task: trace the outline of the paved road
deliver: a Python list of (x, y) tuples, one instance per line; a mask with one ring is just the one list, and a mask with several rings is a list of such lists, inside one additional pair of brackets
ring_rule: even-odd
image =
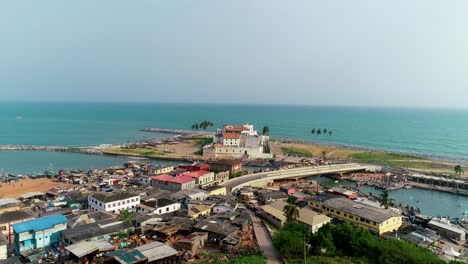
[(275, 248), (274, 248), (272, 240), (270, 235), (267, 229), (264, 225), (260, 219), (254, 216), (252, 219), (253, 221), (253, 225), (255, 234), (257, 241), (258, 244), (262, 253), (267, 259), (267, 263), (270, 264), (281, 264), (282, 262), (279, 254)]
[(264, 172), (242, 176), (225, 182), (219, 185), (228, 187), (232, 191), (243, 186), (255, 181), (264, 180), (266, 179), (273, 180), (288, 178), (304, 177), (314, 175), (334, 173), (347, 172), (355, 171), (364, 170), (368, 168), (368, 166), (364, 166), (359, 164), (353, 163), (347, 164), (328, 165), (320, 166), (312, 166), (289, 169), (286, 169), (268, 172)]

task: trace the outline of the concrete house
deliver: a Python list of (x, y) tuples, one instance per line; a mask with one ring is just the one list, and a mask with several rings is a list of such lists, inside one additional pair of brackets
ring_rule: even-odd
[(237, 201), (234, 199), (229, 199), (227, 200), (218, 202), (213, 208), (213, 213), (219, 214), (226, 213), (234, 212), (237, 209), (238, 205)]
[(214, 185), (215, 184), (215, 180), (214, 173), (209, 171), (203, 170), (200, 170), (196, 171), (185, 173), (182, 175), (190, 177), (194, 179), (195, 179), (195, 184), (200, 186), (201, 187)]
[(14, 239), (14, 234), (13, 230), (12, 225), (18, 223), (33, 219), (36, 217), (34, 213), (30, 210), (28, 209), (24, 209), (26, 210), (11, 211), (5, 212), (1, 214), (0, 215), (0, 228), (1, 232), (6, 238), (10, 246), (11, 244), (12, 246)]
[(398, 230), (402, 224), (402, 216), (392, 211), (344, 198), (336, 198), (336, 196), (332, 196), (330, 197), (323, 197), (315, 198), (309, 201), (309, 205), (316, 210), (330, 217), (338, 219), (349, 223), (354, 226), (368, 230), (372, 233), (379, 236), (383, 235), (384, 233), (391, 232)]
[(34, 249), (43, 248), (58, 243), (60, 239), (60, 231), (66, 230), (68, 221), (66, 217), (62, 215), (52, 215), (18, 223), (13, 225), (14, 235), (14, 250), (15, 254), (19, 254), (24, 251)]
[(137, 205), (140, 204), (140, 197), (138, 194), (134, 194), (126, 192), (118, 192), (106, 193), (100, 192), (98, 193), (93, 193), (88, 196), (88, 204), (91, 209), (97, 211), (114, 212), (124, 210), (134, 211)]
[(158, 215), (170, 213), (180, 210), (181, 206), (179, 202), (165, 198), (162, 198), (158, 199), (144, 202), (138, 205), (137, 210), (137, 212), (141, 212), (155, 214), (160, 214)]
[(191, 189), (195, 187), (196, 186), (196, 182), (194, 178), (187, 176), (183, 175), (173, 176), (165, 174), (161, 174), (163, 175), (154, 176), (152, 177), (152, 181), (151, 185), (158, 188), (165, 190), (172, 191), (178, 191), (186, 189)]

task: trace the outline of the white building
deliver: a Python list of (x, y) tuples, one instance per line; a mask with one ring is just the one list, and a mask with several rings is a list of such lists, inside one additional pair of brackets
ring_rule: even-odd
[(180, 210), (181, 206), (179, 202), (165, 198), (162, 198), (154, 200), (148, 201), (142, 203), (137, 206), (137, 212), (140, 212), (152, 214), (165, 214), (174, 212), (178, 210)]
[(227, 125), (217, 129), (213, 139), (213, 144), (205, 146), (203, 149), (203, 155), (207, 158), (238, 158), (247, 157), (255, 159), (260, 158), (267, 159), (273, 156), (269, 153), (265, 153), (263, 149), (269, 145), (269, 135), (259, 135), (257, 131), (255, 131), (253, 125), (249, 124), (246, 124), (241, 126)]
[(126, 192), (118, 192), (104, 193), (101, 192), (97, 193), (93, 193), (88, 196), (88, 205), (92, 210), (96, 210), (110, 212), (115, 212), (127, 209), (127, 210), (131, 211), (135, 211), (135, 209), (140, 203), (140, 196), (137, 194), (133, 194)]
[(212, 208), (213, 212), (213, 213), (220, 214), (233, 212), (237, 209), (238, 205), (237, 201), (234, 199), (229, 199), (228, 200), (219, 202)]

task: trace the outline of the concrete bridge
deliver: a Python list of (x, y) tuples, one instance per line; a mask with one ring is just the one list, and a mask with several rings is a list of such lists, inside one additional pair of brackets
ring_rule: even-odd
[(375, 169), (375, 166), (356, 164), (358, 163), (349, 163), (347, 164), (328, 165), (320, 166), (311, 166), (298, 168), (277, 170), (278, 171), (265, 172), (257, 173), (243, 176), (229, 180), (219, 185), (225, 186), (232, 192), (233, 192), (245, 186), (263, 186), (275, 180), (303, 178), (308, 176), (328, 174), (345, 173), (362, 171), (366, 170)]

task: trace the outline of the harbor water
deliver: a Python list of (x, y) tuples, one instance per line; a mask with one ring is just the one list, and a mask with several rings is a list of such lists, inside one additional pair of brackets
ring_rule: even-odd
[[(444, 192), (414, 188), (408, 189), (401, 189), (390, 191), (390, 198), (394, 199), (396, 203), (402, 202), (403, 206), (407, 205), (420, 208), (422, 214), (434, 216), (439, 216), (462, 217), (463, 213), (468, 210), (468, 197)], [(337, 181), (331, 178), (321, 176), (323, 177), (313, 177), (314, 180), (318, 180), (321, 184), (328, 187), (341, 186), (356, 187), (355, 182), (344, 180)], [(371, 193), (375, 196), (379, 196), (382, 191), (374, 187), (368, 186), (360, 186), (359, 189), (363, 192), (368, 194)]]

